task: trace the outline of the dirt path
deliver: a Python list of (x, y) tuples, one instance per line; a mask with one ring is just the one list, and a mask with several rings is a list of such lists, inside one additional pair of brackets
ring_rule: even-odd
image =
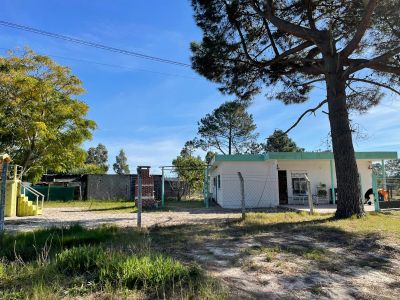
[[(38, 229), (48, 228), (54, 226), (66, 226), (78, 223), (86, 227), (95, 227), (104, 224), (114, 224), (120, 227), (135, 227), (137, 223), (137, 213), (124, 213), (89, 211), (81, 208), (45, 208), (42, 216), (25, 217), (21, 218), (20, 217), (6, 218), (5, 223), (6, 230), (11, 232), (22, 231), (30, 231)], [(207, 223), (214, 222), (223, 222), (229, 219), (241, 217), (239, 213), (237, 213), (216, 208), (208, 209), (202, 208), (186, 209), (170, 212), (163, 211), (157, 212), (144, 212), (142, 215), (142, 227), (159, 226), (165, 226), (183, 224)]]

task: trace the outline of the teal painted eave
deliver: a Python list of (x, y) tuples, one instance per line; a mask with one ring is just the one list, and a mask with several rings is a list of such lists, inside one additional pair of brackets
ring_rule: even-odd
[(266, 159), (265, 154), (258, 154), (254, 155), (250, 154), (245, 154), (225, 155), (221, 155), (217, 154), (215, 157), (215, 162), (224, 161), (240, 161), (244, 162), (249, 161), (265, 161)]
[[(253, 155), (249, 154), (223, 155), (215, 155), (215, 162), (225, 161), (238, 162), (260, 161), (273, 160), (329, 160), (334, 159), (333, 152), (267, 152), (269, 153)], [(386, 159), (384, 160), (397, 159), (398, 157), (397, 152), (356, 152), (356, 159), (363, 160), (379, 160)]]

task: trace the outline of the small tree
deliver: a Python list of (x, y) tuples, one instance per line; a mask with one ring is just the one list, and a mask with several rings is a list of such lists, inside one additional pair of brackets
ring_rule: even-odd
[(246, 106), (239, 102), (234, 101), (232, 102), (226, 102), (212, 112), (201, 119), (199, 123), (198, 134), (202, 138), (196, 142), (205, 150), (211, 149), (216, 149), (225, 154), (239, 153), (243, 152), (246, 144), (256, 139), (257, 135), (253, 133), (256, 128), (256, 126), (253, 121), (253, 117), (246, 110)]
[(33, 181), (39, 180), (47, 168), (57, 172), (64, 172), (82, 166), (85, 159), (85, 152), (80, 145), (86, 140), (91, 138), (91, 132), (95, 129), (96, 125), (94, 121), (87, 119), (88, 106), (76, 97), (83, 93), (82, 82), (72, 74), (70, 69), (59, 65), (46, 56), (36, 54), (27, 48), (21, 57), (12, 52), (6, 57), (0, 57), (0, 148), (11, 155), (15, 163), (23, 166), (23, 174)]
[[(204, 181), (204, 172), (205, 164), (200, 157), (195, 157), (188, 153), (186, 148), (187, 144), (185, 146), (181, 152), (181, 155), (172, 161), (172, 165), (175, 167), (175, 171), (178, 180), (174, 183), (178, 185), (175, 187), (178, 191), (178, 200), (180, 200), (181, 196), (187, 192), (189, 193), (189, 197), (192, 192), (198, 192), (202, 190)], [(183, 193), (179, 193), (180, 190)]]
[(301, 148), (297, 147), (296, 143), (285, 133), (281, 130), (275, 130), (273, 134), (268, 137), (265, 145), (264, 146), (264, 150), (267, 152), (303, 152), (305, 148)]
[(108, 162), (108, 151), (106, 147), (102, 144), (100, 143), (95, 147), (90, 147), (87, 152), (86, 164), (91, 164), (96, 165), (102, 168), (103, 169), (103, 173), (107, 173), (109, 167)]
[(302, 103), (308, 100), (309, 93), (317, 82), (323, 82), (326, 87), (326, 98), (300, 116), (299, 120), (306, 115), (316, 111), (327, 104), (336, 172), (339, 199), (336, 213), (336, 217), (349, 217), (355, 214), (362, 217), (364, 210), (360, 195), (359, 179), (352, 138), (352, 131), (349, 118), (349, 109), (365, 112), (370, 107), (379, 103), (382, 97), (382, 88), (397, 94), (400, 88), (400, 24), (399, 20), (400, 8), (398, 1), (390, 0), (356, 0), (352, 1), (334, 0), (234, 0), (230, 1), (222, 0), (205, 1), (201, 0), (192, 0), (196, 22), (203, 32), (202, 43), (192, 43), (193, 59), (193, 68), (210, 80), (220, 83), (222, 92), (236, 95), (244, 101), (263, 91), (286, 104)]
[(127, 160), (127, 158), (122, 148), (119, 153), (116, 157), (116, 161), (113, 165), (113, 169), (115, 173), (121, 175), (130, 173), (129, 166)]

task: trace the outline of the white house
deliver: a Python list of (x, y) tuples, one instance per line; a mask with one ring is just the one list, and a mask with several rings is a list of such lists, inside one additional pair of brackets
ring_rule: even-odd
[[(314, 201), (324, 204), (336, 203), (336, 177), (333, 156), (332, 152), (272, 152), (258, 155), (215, 155), (208, 170), (209, 180), (209, 196), (217, 202), (223, 208), (241, 208), (241, 187), (238, 172), (240, 172), (244, 180), (244, 191), (246, 207), (253, 208), (274, 207), (287, 204), (307, 204), (307, 190), (306, 177), (311, 181), (311, 191)], [(397, 159), (397, 152), (357, 152), (356, 157), (360, 180), (360, 184), (363, 196), (372, 186), (372, 162)]]

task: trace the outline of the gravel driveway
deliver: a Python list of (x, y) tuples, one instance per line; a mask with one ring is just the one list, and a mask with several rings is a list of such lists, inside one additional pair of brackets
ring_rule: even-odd
[[(5, 219), (5, 227), (7, 231), (15, 232), (18, 231), (29, 231), (39, 229), (48, 228), (54, 226), (66, 226), (78, 223), (86, 227), (95, 227), (104, 224), (114, 224), (120, 227), (136, 227), (137, 221), (137, 213), (132, 213), (100, 212), (88, 211), (82, 208), (72, 208), (66, 207), (64, 208), (45, 208), (42, 216), (24, 217), (14, 217)], [(184, 209), (177, 211), (144, 212), (142, 215), (142, 227), (175, 225), (182, 224), (208, 223), (213, 222), (223, 222), (230, 219), (240, 218), (240, 213), (225, 210), (218, 208), (204, 209), (206, 208), (195, 208), (191, 209)]]

